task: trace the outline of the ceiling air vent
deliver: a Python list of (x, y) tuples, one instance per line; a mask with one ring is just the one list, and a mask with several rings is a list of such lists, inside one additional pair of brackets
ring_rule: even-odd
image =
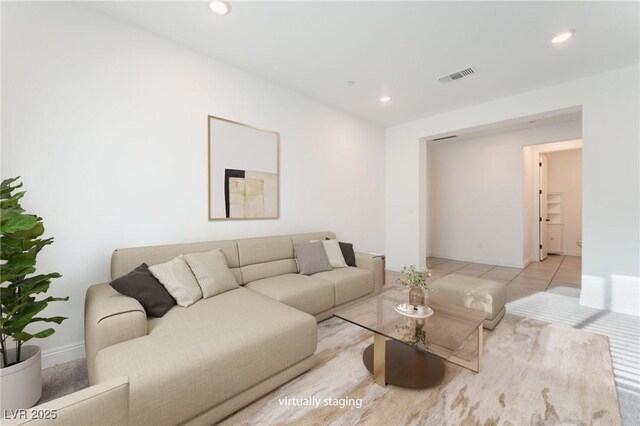
[(467, 77), (468, 77), (478, 72), (477, 71), (474, 67), (470, 67), (450, 74), (439, 78), (438, 80), (442, 83), (447, 83), (452, 81), (461, 79)]

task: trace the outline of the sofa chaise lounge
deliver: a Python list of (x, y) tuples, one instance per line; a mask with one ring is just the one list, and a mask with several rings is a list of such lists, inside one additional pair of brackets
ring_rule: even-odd
[(332, 232), (313, 233), (150, 247), (119, 249), (114, 252), (111, 261), (111, 278), (115, 279), (126, 274), (144, 262), (150, 266), (165, 262), (179, 255), (221, 249), (240, 287), (200, 301), (186, 308), (175, 306), (161, 318), (148, 318), (138, 300), (119, 294), (106, 283), (93, 285), (88, 289), (85, 304), (85, 342), (90, 385), (102, 383), (120, 376), (128, 376), (130, 381), (130, 424), (143, 425), (176, 424), (210, 425), (313, 367), (317, 340), (317, 322), (330, 317), (337, 309), (379, 293), (383, 284), (383, 258), (377, 255), (356, 253), (356, 267), (341, 268), (308, 276), (298, 274), (294, 253), (294, 243), (336, 237)]

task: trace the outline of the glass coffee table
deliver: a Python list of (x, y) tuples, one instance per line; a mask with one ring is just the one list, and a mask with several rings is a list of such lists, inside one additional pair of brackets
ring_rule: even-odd
[(395, 305), (408, 302), (408, 290), (400, 288), (394, 288), (381, 295), (363, 301), (333, 315), (337, 317), (373, 332), (375, 342), (364, 350), (363, 357), (364, 366), (372, 373), (377, 384), (381, 386), (392, 385), (410, 388), (424, 388), (434, 386), (441, 382), (445, 374), (444, 360), (451, 362), (476, 372), (480, 371), (483, 346), (483, 328), (484, 312), (448, 304), (426, 303), (435, 313), (422, 321), (403, 316), (394, 309)]

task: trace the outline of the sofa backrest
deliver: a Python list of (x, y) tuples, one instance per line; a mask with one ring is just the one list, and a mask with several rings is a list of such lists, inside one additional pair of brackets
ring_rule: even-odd
[(229, 267), (237, 282), (242, 283), (242, 277), (240, 272), (237, 245), (235, 240), (224, 240), (220, 241), (202, 242), (143, 247), (118, 249), (113, 252), (111, 260), (111, 276), (112, 280), (120, 277), (130, 272), (144, 262), (149, 266), (166, 262), (182, 254), (196, 253), (209, 251), (219, 248), (223, 251)]
[(333, 239), (337, 238), (333, 232), (315, 232), (313, 233), (307, 233), (295, 234), (291, 235), (292, 241), (293, 244), (300, 243), (309, 242), (315, 240), (323, 240), (327, 238)]
[(293, 249), (295, 243), (306, 242), (328, 238), (335, 238), (335, 234), (331, 232), (310, 233), (231, 240), (178, 244), (157, 246), (118, 249), (113, 252), (111, 262), (111, 276), (112, 280), (125, 275), (143, 263), (150, 266), (166, 262), (182, 254), (205, 252), (219, 247), (225, 255), (227, 263), (238, 283), (243, 285), (256, 280), (284, 274), (298, 272)]
[(241, 271), (244, 283), (287, 273), (297, 273), (297, 265), (294, 259), (292, 239), (290, 235), (281, 236), (241, 239), (237, 240)]

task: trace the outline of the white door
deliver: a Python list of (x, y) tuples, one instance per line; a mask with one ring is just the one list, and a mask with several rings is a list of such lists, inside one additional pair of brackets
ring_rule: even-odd
[(539, 246), (540, 254), (539, 252), (540, 261), (544, 260), (547, 256), (548, 252), (548, 233), (547, 222), (548, 222), (547, 213), (547, 159), (545, 154), (539, 154), (539, 180), (540, 184), (539, 197)]

